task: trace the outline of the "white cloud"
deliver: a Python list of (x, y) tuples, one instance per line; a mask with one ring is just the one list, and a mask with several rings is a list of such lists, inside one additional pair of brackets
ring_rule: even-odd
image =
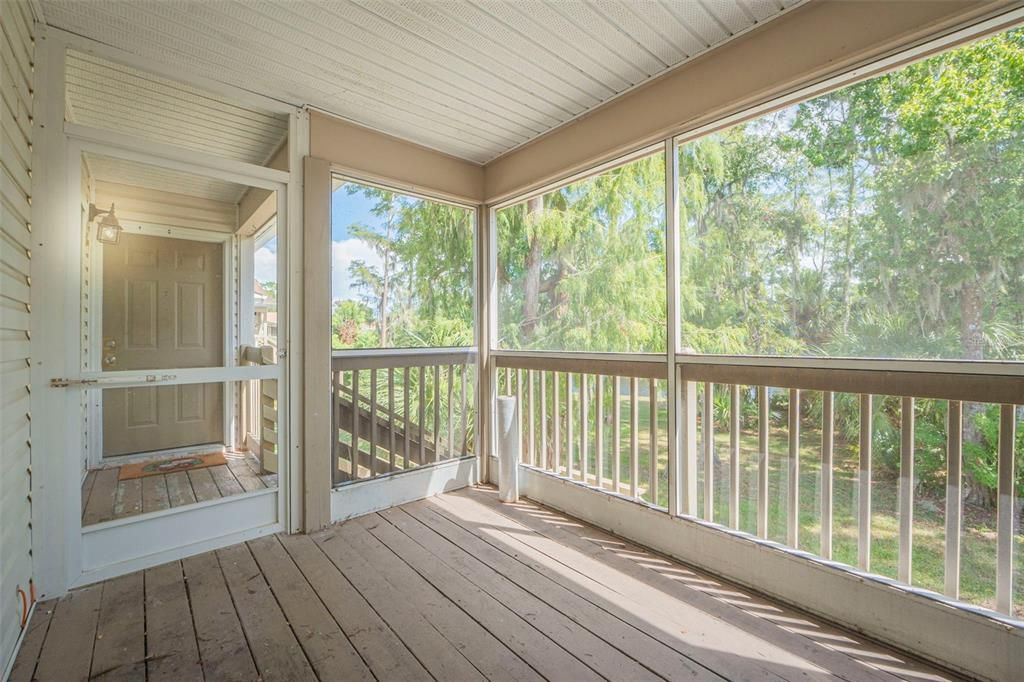
[(265, 246), (255, 251), (254, 256), (254, 277), (257, 281), (264, 282), (270, 281), (277, 282), (277, 254)]
[(352, 262), (358, 260), (364, 261), (368, 266), (380, 268), (382, 264), (382, 259), (370, 246), (360, 239), (352, 238), (332, 242), (331, 264), (332, 268), (332, 300), (358, 299), (359, 293), (352, 286), (349, 267)]

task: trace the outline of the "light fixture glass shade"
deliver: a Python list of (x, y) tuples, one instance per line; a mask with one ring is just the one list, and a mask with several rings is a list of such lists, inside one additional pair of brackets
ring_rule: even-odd
[(106, 244), (117, 244), (122, 228), (114, 212), (114, 207), (112, 203), (110, 211), (105, 214), (99, 222), (97, 228), (97, 241)]

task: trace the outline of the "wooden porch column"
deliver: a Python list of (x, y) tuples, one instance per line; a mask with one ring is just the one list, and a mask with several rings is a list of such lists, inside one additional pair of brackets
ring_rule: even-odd
[(303, 311), (304, 315), (303, 412), (303, 531), (310, 532), (330, 524), (330, 498), (332, 489), (331, 396), (331, 352), (330, 307), (331, 303), (330, 220), (331, 175), (329, 162), (307, 156), (304, 160), (304, 229), (303, 252), (304, 288)]

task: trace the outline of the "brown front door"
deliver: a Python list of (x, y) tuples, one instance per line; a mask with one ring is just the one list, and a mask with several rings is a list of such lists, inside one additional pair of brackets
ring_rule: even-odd
[[(194, 367), (223, 366), (224, 305), (223, 244), (123, 233), (117, 245), (103, 245), (103, 370), (169, 370)], [(223, 386), (218, 383), (109, 389), (103, 392), (103, 453), (104, 457), (223, 442)]]

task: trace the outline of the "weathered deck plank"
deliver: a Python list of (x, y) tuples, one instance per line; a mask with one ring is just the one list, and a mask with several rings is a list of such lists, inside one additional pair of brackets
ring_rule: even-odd
[(197, 499), (186, 471), (182, 471), (169, 474), (165, 476), (170, 508), (196, 503)]
[(240, 494), (245, 492), (242, 486), (227, 465), (220, 465), (208, 469), (220, 493), (220, 496), (225, 497)]
[(147, 476), (142, 479), (142, 492), (143, 512), (146, 513), (165, 510), (170, 508), (170, 504), (165, 476)]
[(228, 464), (205, 468), (119, 480), (120, 466), (112, 465), (88, 472), (82, 486), (82, 511), (83, 525), (91, 525), (115, 519), (120, 519), (240, 494), (254, 490), (277, 486), (277, 474), (260, 474), (252, 454), (232, 453), (227, 454)]
[(9, 678), (9, 682), (30, 682), (33, 678), (37, 662), (49, 629), (53, 613), (57, 604), (57, 600), (50, 600), (37, 604), (20, 648), (19, 654), (12, 668)]
[(300, 535), (290, 535), (279, 538), (291, 557), (377, 678), (381, 680), (394, 680), (400, 682), (416, 680), (432, 680), (431, 676), (402, 641), (309, 537)]
[[(847, 654), (822, 645), (805, 635), (780, 626), (771, 619), (790, 619), (794, 624), (805, 620), (807, 616), (755, 597), (734, 593), (730, 604), (704, 591), (724, 589), (721, 584), (685, 569), (654, 553), (594, 528), (587, 528), (586, 538), (564, 527), (565, 517), (528, 502), (517, 505), (502, 505), (485, 492), (474, 491), (465, 495), (516, 521), (531, 532), (516, 535), (526, 543), (546, 537), (550, 539), (543, 551), (565, 564), (572, 566), (608, 587), (634, 599), (646, 609), (680, 618), (689, 630), (698, 617), (709, 615), (715, 617), (708, 625), (714, 629), (718, 621), (732, 625), (741, 632), (729, 632), (730, 640), (743, 647), (748, 656), (756, 656), (772, 664), (785, 662), (780, 650), (814, 663), (844, 679), (892, 681), (898, 678), (888, 672), (870, 667)], [(820, 623), (815, 629), (821, 636), (837, 644), (850, 644), (869, 650), (877, 647), (840, 630)], [(919, 664), (907, 658), (903, 663), (908, 668)], [(749, 611), (743, 607), (743, 601), (749, 601)]]
[(266, 681), (277, 680), (299, 681), (316, 679), (314, 672), (249, 549), (244, 543), (223, 549), (216, 552), (248, 643), (261, 678)]
[(550, 608), (563, 614), (631, 659), (647, 670), (630, 675), (631, 679), (640, 679), (642, 675), (667, 679), (710, 679), (716, 677), (713, 673), (650, 635), (646, 630), (622, 618), (623, 614), (604, 609), (593, 601), (586, 587), (575, 590), (560, 583), (547, 573), (550, 568), (521, 556), (513, 556), (504, 548), (493, 545), (472, 528), (448, 526), (448, 532), (458, 536), (458, 542), (493, 569), (540, 599)]
[[(414, 681), (427, 680), (532, 680), (662, 679), (935, 681), (953, 678), (902, 655), (706, 575), (536, 504), (501, 505), (491, 489), (468, 489), (362, 517), (309, 536), (268, 536), (86, 587), (36, 609), (10, 679), (265, 680), (346, 679)], [(195, 491), (216, 487), (211, 471), (178, 479)]]
[(142, 479), (128, 479), (118, 483), (114, 508), (114, 518), (123, 518), (136, 515), (141, 514), (143, 509), (142, 496)]
[(315, 534), (314, 538), (321, 549), (387, 624), (402, 640), (434, 678), (446, 680), (485, 680), (484, 676), (465, 658), (460, 650), (448, 640), (418, 611), (409, 607), (408, 603), (370, 562), (347, 544), (344, 537), (336, 534), (343, 526), (336, 526), (326, 531)]
[(59, 680), (71, 682), (89, 679), (103, 585), (97, 584), (72, 592), (60, 600), (56, 605), (35, 672), (35, 680)]
[(208, 468), (191, 470), (187, 472), (194, 493), (198, 502), (221, 498), (219, 489), (214, 481)]
[(202, 675), (197, 638), (193, 624), (188, 592), (180, 562), (172, 562), (145, 571), (145, 600), (147, 643), (147, 679), (152, 682), (175, 682), (179, 680), (201, 679)]
[(276, 537), (271, 536), (248, 542), (250, 549), (307, 657), (320, 679), (328, 679), (336, 675), (338, 670), (346, 670), (346, 680), (373, 680), (374, 676), (353, 647), (346, 636)]
[(217, 558), (213, 552), (182, 560), (183, 568), (188, 587), (190, 603), (203, 670), (206, 679), (240, 682), (256, 679), (258, 675), (254, 661), (236, 612)]
[(489, 680), (538, 680), (543, 679), (520, 658), (499, 638), (476, 622), (456, 604), (449, 600), (406, 564), (396, 558), (393, 553), (369, 532), (374, 526), (387, 522), (377, 515), (371, 515), (343, 525), (338, 531), (352, 550), (367, 558), (401, 596), (407, 608), (417, 609), (448, 641), (462, 648), (463, 655)]
[(594, 638), (595, 650), (573, 649), (573, 625), (568, 619), (560, 619), (531, 602), (530, 595), (506, 583), (507, 590), (501, 590), (501, 578), (457, 547), (434, 533), (401, 510), (391, 510), (380, 515), (392, 524), (392, 530), (380, 523), (372, 532), (448, 597), (509, 646), (541, 674), (550, 679), (564, 675), (573, 680), (603, 679), (595, 671), (585, 665), (586, 660), (601, 659), (603, 646)]
[(83, 525), (92, 525), (113, 519), (117, 484), (118, 471), (114, 469), (105, 469), (96, 472), (83, 515)]
[[(502, 538), (491, 543), (503, 551), (519, 553), (520, 560), (567, 589), (576, 589), (598, 608), (622, 620), (709, 670), (729, 670), (729, 679), (742, 680), (764, 679), (807, 666), (804, 661), (718, 620), (704, 618), (700, 612), (683, 603), (673, 602), (671, 608), (666, 609), (664, 599), (654, 590), (649, 591), (617, 569), (611, 569), (574, 548), (563, 546), (511, 519), (489, 505), (491, 499), (481, 496), (470, 499), (460, 496), (452, 496), (444, 501), (432, 501), (455, 521), (473, 533), (477, 525), (486, 525), (489, 534), (479, 534), (481, 539)], [(716, 642), (730, 641), (745, 653), (742, 658), (716, 650)], [(610, 587), (604, 581), (609, 571), (618, 575), (618, 582)], [(831, 677), (822, 670), (811, 667), (807, 671), (810, 676)]]
[(101, 601), (91, 668), (90, 679), (107, 681), (122, 680), (126, 682), (145, 678), (146, 665), (146, 633), (143, 574), (136, 572), (107, 581), (102, 586)]

